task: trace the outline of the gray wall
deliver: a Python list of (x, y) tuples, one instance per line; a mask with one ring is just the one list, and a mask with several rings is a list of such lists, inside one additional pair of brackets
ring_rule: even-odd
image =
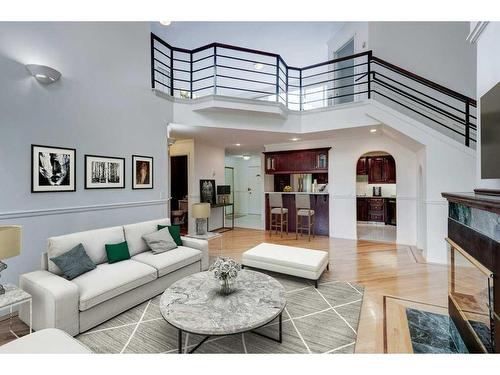
[[(172, 118), (172, 103), (153, 95), (150, 89), (149, 23), (31, 23), (0, 23), (0, 174), (3, 178), (0, 199), (0, 224), (23, 224), (23, 249), (21, 255), (7, 260), (9, 267), (2, 275), (2, 281), (17, 282), (18, 274), (38, 268), (40, 254), (44, 249), (47, 237), (71, 232), (158, 218), (166, 215), (167, 179), (167, 162), (166, 125)], [(31, 194), (30, 189), (31, 143), (76, 148), (77, 152), (76, 192)], [(84, 190), (84, 154), (92, 154), (125, 157), (126, 189)], [(154, 156), (154, 190), (131, 190), (131, 154)], [(31, 63), (45, 64), (58, 69), (62, 74), (61, 81), (44, 87), (26, 72), (24, 65)]]

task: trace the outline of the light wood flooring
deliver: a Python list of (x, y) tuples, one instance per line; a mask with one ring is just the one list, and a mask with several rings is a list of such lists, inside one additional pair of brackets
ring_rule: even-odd
[[(267, 231), (237, 228), (232, 231), (225, 232), (222, 238), (210, 240), (210, 258), (220, 255), (230, 256), (239, 262), (242, 252), (262, 242), (269, 242), (293, 246), (330, 251), (330, 270), (324, 273), (322, 280), (337, 280), (350, 281), (361, 284), (365, 287), (365, 292), (358, 331), (358, 340), (356, 346), (356, 353), (387, 353), (386, 326), (384, 314), (384, 296), (392, 296), (442, 307), (446, 310), (447, 300), (447, 266), (426, 263), (418, 250), (408, 246), (361, 240), (357, 241), (317, 236), (309, 242), (305, 236), (295, 241), (295, 234), (285, 235), (283, 239), (278, 235), (269, 236)], [(8, 323), (4, 320), (0, 325), (0, 345), (14, 338), (8, 331)], [(22, 335), (26, 332), (26, 327), (15, 317), (12, 329)]]

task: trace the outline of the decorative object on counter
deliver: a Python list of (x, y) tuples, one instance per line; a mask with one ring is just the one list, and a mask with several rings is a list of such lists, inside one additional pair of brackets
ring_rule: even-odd
[(153, 157), (137, 155), (132, 155), (132, 189), (153, 189), (153, 177), (154, 173), (153, 164)]
[(236, 262), (232, 259), (227, 257), (218, 257), (212, 265), (210, 266), (209, 271), (213, 272), (214, 277), (219, 281), (220, 285), (220, 293), (224, 295), (229, 295), (232, 291), (232, 285), (234, 280), (238, 275), (238, 273), (241, 269), (241, 265)]
[(31, 167), (32, 173), (31, 180), (32, 184), (31, 189), (31, 193), (48, 192), (55, 192), (76, 191), (76, 150), (71, 148), (54, 147), (50, 146), (32, 145), (32, 154)]
[(207, 233), (208, 225), (207, 220), (210, 216), (210, 203), (196, 203), (192, 205), (192, 217), (196, 219), (196, 235), (203, 235)]
[(375, 197), (379, 197), (383, 195), (382, 194), (381, 187), (379, 186), (373, 186), (372, 188), (373, 194), (371, 194)]
[(216, 185), (215, 180), (209, 179), (200, 179), (200, 202), (203, 203), (216, 204)]
[(291, 186), (289, 185), (288, 185), (284, 187), (283, 191), (286, 192), (292, 192), (293, 190)]
[[(7, 265), (3, 262), (1, 260), (13, 257), (19, 255), (21, 250), (22, 242), (22, 231), (20, 226), (0, 226), (0, 273), (7, 268)], [(0, 295), (5, 294), (5, 289), (0, 283)]]
[(231, 192), (230, 185), (220, 185), (218, 186), (217, 187), (217, 192), (219, 204), (226, 204), (230, 202), (230, 196)]
[(269, 194), (269, 225), (270, 235), (272, 234), (272, 230), (275, 229), (277, 234), (279, 228), (281, 237), (283, 237), (284, 225), (288, 236), (288, 209), (283, 206), (283, 199), (282, 194), (276, 193), (274, 194)]
[(325, 192), (325, 193), (327, 192), (327, 188), (328, 184), (324, 183), (326, 184), (318, 184), (317, 188), (318, 190), (318, 192)]
[(125, 158), (93, 155), (85, 155), (85, 189), (102, 189), (125, 188)]

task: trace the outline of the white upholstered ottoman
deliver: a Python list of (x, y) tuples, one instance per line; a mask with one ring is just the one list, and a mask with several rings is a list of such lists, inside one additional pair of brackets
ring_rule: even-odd
[(262, 243), (257, 246), (244, 252), (242, 256), (242, 267), (247, 266), (305, 278), (315, 281), (315, 286), (317, 289), (318, 281), (325, 269), (329, 269), (328, 252), (274, 244)]
[(0, 346), (0, 354), (88, 354), (92, 353), (87, 347), (62, 330), (51, 328), (47, 328), (19, 338), (4, 345)]

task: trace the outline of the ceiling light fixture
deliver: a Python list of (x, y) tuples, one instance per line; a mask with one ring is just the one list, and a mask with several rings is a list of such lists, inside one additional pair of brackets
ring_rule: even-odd
[(291, 139), (290, 140), (295, 142), (300, 140), (300, 138), (295, 137)]
[(160, 24), (164, 26), (169, 26), (171, 23), (171, 21), (159, 21)]
[(234, 145), (238, 147), (242, 145), (240, 143), (236, 143), (236, 144)]
[(256, 63), (255, 62), (254, 67), (256, 70), (260, 70), (265, 66), (261, 63)]
[(43, 65), (31, 64), (27, 64), (26, 68), (35, 79), (39, 82), (43, 84), (50, 84), (55, 82), (60, 79), (61, 73), (53, 68)]
[(377, 129), (370, 129), (370, 132), (373, 133), (377, 132)]
[(244, 160), (250, 160), (251, 157), (248, 155), (244, 155), (242, 156)]

